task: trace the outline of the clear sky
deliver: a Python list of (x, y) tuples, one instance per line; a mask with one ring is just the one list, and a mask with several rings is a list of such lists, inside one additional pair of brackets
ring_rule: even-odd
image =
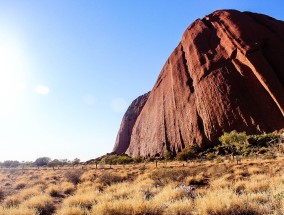
[(112, 150), (122, 117), (129, 104), (138, 96), (151, 90), (162, 67), (168, 57), (179, 42), (184, 31), (190, 23), (218, 9), (234, 9), (264, 13), (284, 21), (284, 0), (136, 0), (76, 0), (0, 0), (0, 156), (0, 161), (11, 159), (20, 161), (27, 160), (33, 161), (38, 157), (44, 156), (61, 159), (65, 158), (72, 159), (76, 157), (86, 160), (102, 155)]

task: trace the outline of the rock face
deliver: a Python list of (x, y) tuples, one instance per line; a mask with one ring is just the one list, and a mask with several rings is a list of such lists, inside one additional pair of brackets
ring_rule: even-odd
[(131, 156), (142, 156), (146, 157), (161, 154), (167, 149), (175, 153), (181, 150), (188, 145), (195, 143), (202, 147), (212, 146), (218, 143), (218, 139), (224, 131), (245, 131), (249, 134), (254, 133), (270, 132), (284, 128), (284, 22), (276, 20), (266, 15), (232, 10), (215, 11), (202, 19), (198, 19), (187, 28), (183, 35), (182, 39), (165, 64), (159, 76), (157, 81), (149, 95), (140, 97), (132, 103), (123, 119), (120, 130), (118, 134), (114, 151), (118, 153), (125, 153)]
[(125, 153), (129, 146), (133, 127), (136, 121), (146, 102), (150, 93), (150, 92), (147, 93), (139, 97), (133, 101), (127, 110), (122, 120), (121, 126), (117, 136), (115, 145), (113, 151), (114, 152), (118, 154), (120, 154)]

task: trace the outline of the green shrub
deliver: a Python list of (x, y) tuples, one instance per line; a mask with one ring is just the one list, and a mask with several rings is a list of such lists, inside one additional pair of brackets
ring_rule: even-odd
[(280, 136), (276, 134), (270, 133), (266, 134), (256, 135), (252, 135), (248, 136), (248, 141), (250, 144), (250, 145), (258, 147), (267, 147), (274, 144), (279, 142), (279, 140)]
[(247, 137), (246, 133), (244, 132), (239, 133), (234, 130), (229, 133), (225, 132), (219, 139), (219, 140), (222, 144), (222, 145), (226, 147), (231, 146), (236, 146), (234, 147), (239, 148), (241, 145), (246, 143)]
[(217, 155), (213, 153), (210, 153), (206, 154), (206, 159), (212, 160), (213, 159), (217, 157)]
[(198, 151), (199, 149), (197, 144), (192, 144), (183, 149), (183, 151), (182, 151), (177, 154), (176, 159), (180, 161), (185, 161), (197, 158)]
[(144, 159), (140, 156), (133, 158), (134, 163), (141, 163), (143, 160)]
[(126, 155), (107, 155), (107, 156), (103, 158), (100, 162), (103, 164), (128, 164), (133, 162), (134, 161), (133, 158), (130, 157)]
[(174, 158), (174, 154), (169, 150), (165, 150), (164, 155), (164, 159), (167, 160), (172, 160)]
[(244, 132), (239, 133), (234, 130), (229, 133), (224, 133), (219, 139), (222, 144), (213, 148), (219, 154), (228, 154), (241, 155), (246, 156), (253, 155), (259, 151), (261, 148), (262, 152), (265, 148), (269, 147), (278, 142), (279, 138), (279, 135), (270, 133), (268, 134), (252, 135), (248, 135)]

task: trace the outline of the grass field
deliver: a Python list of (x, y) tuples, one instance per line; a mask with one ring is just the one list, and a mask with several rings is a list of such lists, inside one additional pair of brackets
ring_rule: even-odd
[[(219, 159), (210, 161), (194, 162), (159, 162), (157, 169), (155, 163), (120, 165), (112, 166), (111, 170), (108, 166), (98, 166), (98, 170), (93, 166), (78, 167), (74, 169), (36, 169), (32, 170), (12, 169), (0, 169), (0, 196), (1, 202), (0, 215), (26, 215), (39, 214), (43, 215), (52, 214), (60, 215), (109, 214), (117, 215), (144, 214), (196, 214), (207, 215), (262, 214), (284, 214), (284, 157), (279, 157), (275, 159), (255, 159), (243, 160), (238, 165), (236, 162)], [(191, 190), (186, 190), (179, 185), (189, 185)]]

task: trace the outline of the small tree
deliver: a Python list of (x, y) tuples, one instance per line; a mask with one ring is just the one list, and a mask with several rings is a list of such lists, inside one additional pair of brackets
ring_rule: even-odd
[(20, 164), (20, 162), (18, 161), (12, 161), (11, 165), (9, 166), (13, 168), (14, 168), (19, 166)]
[(51, 161), (47, 164), (48, 166), (53, 168), (54, 169), (56, 167), (61, 165), (61, 161), (57, 160), (59, 159), (55, 159)]
[(79, 158), (75, 158), (72, 162), (73, 165), (77, 165), (80, 164), (80, 159)]
[(233, 156), (237, 154), (241, 153), (242, 149), (247, 146), (247, 136), (245, 132), (238, 133), (238, 132), (234, 130), (229, 133), (225, 132), (219, 139), (219, 141), (223, 144), (221, 145), (225, 148), (226, 152), (232, 154)]
[(192, 143), (194, 144), (191, 144), (185, 148), (179, 153), (177, 155), (176, 159), (181, 161), (185, 161), (193, 159), (197, 157), (198, 149), (198, 145), (196, 143)]
[(3, 162), (3, 166), (7, 168), (13, 167), (11, 168), (16, 167), (20, 165), (20, 162), (19, 161), (7, 160)]
[(72, 162), (67, 159), (61, 159), (58, 161), (60, 161), (62, 166), (66, 165), (71, 163)]
[(21, 163), (23, 168), (28, 166), (32, 166), (34, 162), (30, 161), (22, 161)]
[(45, 166), (52, 160), (48, 157), (39, 157), (41, 158), (37, 158), (34, 163), (35, 165), (39, 167), (44, 166)]

